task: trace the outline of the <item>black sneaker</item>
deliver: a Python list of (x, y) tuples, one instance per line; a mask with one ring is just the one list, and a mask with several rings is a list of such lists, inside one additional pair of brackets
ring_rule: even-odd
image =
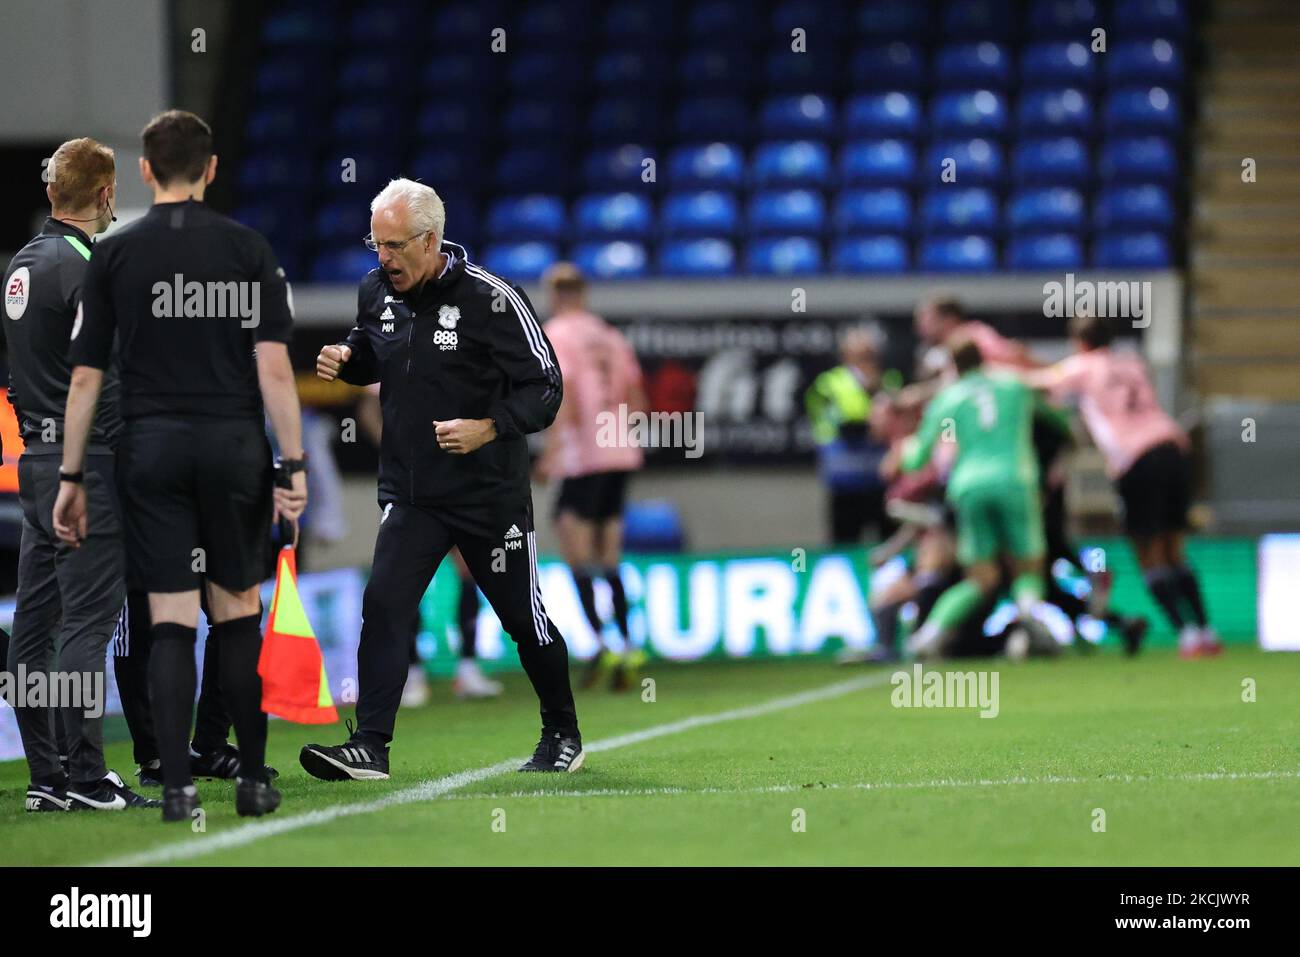
[(521, 772), (577, 772), (586, 760), (580, 737), (563, 737), (557, 732), (549, 734), (544, 732), (531, 759), (518, 769)]
[(178, 788), (164, 787), (162, 802), (162, 818), (164, 822), (190, 821), (194, 811), (202, 805), (196, 787), (192, 784)]
[(73, 811), (116, 811), (125, 810), (128, 806), (126, 798), (107, 777), (91, 784), (72, 783), (68, 789), (69, 809)]
[(376, 780), (389, 778), (389, 751), (387, 747), (379, 748), (368, 742), (358, 739), (350, 719), (347, 724), (350, 735), (349, 740), (340, 746), (306, 745), (300, 751), (300, 764), (310, 774), (318, 779), (330, 781), (350, 780)]
[(252, 816), (256, 817), (271, 813), (279, 807), (282, 797), (279, 791), (267, 782), (250, 779), (239, 778), (236, 789), (236, 809), (239, 816)]
[[(225, 742), (218, 748), (201, 754), (191, 747), (190, 752), (191, 776), (197, 779), (211, 780), (215, 779), (230, 780), (237, 777), (241, 767), (238, 747)], [(269, 779), (278, 778), (278, 771), (268, 765), (263, 767)]]
[(146, 797), (137, 793), (128, 787), (118, 773), (109, 769), (104, 781), (125, 800), (127, 809), (158, 808), (162, 806), (162, 800)]
[(163, 785), (160, 759), (155, 758), (151, 761), (137, 766), (135, 774), (140, 787), (147, 787), (154, 788), (159, 787)]
[(30, 812), (65, 812), (69, 810), (69, 802), (66, 790), (63, 786), (38, 784), (32, 783), (27, 790), (25, 800), (25, 811)]
[(1139, 651), (1148, 629), (1148, 622), (1145, 617), (1127, 617), (1121, 626), (1121, 635), (1127, 656), (1135, 656)]

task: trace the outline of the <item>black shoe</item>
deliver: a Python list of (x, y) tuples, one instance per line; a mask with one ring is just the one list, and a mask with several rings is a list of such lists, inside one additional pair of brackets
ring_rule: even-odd
[(72, 783), (68, 789), (69, 809), (73, 811), (116, 811), (125, 810), (128, 806), (125, 796), (119, 792), (114, 784), (107, 777), (91, 784)]
[(147, 787), (154, 788), (159, 787), (163, 785), (160, 759), (155, 758), (151, 761), (138, 765), (135, 773), (140, 787)]
[(162, 802), (162, 818), (164, 822), (190, 821), (193, 816), (193, 812), (202, 805), (196, 788), (193, 784), (179, 788), (164, 787)]
[(350, 720), (346, 723), (351, 737), (340, 746), (306, 745), (300, 751), (300, 763), (307, 772), (318, 779), (330, 781), (349, 780), (376, 780), (389, 778), (389, 749), (385, 747), (380, 748), (367, 741), (359, 740)]
[(1121, 633), (1125, 651), (1128, 656), (1135, 656), (1139, 651), (1148, 629), (1148, 622), (1145, 617), (1136, 617), (1125, 618), (1121, 627)]
[(162, 806), (162, 800), (146, 797), (137, 793), (128, 787), (118, 773), (110, 769), (103, 781), (124, 799), (127, 809), (158, 808)]
[(577, 772), (586, 760), (580, 737), (563, 737), (557, 732), (548, 734), (544, 732), (531, 759), (518, 769), (521, 772)]
[[(191, 763), (191, 775), (198, 779), (217, 779), (228, 780), (236, 778), (239, 774), (241, 767), (239, 750), (236, 746), (226, 743), (211, 751), (201, 754), (190, 747)], [(279, 776), (279, 772), (268, 765), (264, 765), (265, 774), (272, 780)]]
[(236, 789), (236, 809), (239, 816), (259, 817), (273, 812), (279, 807), (282, 799), (281, 793), (267, 782), (250, 779), (239, 778)]
[(25, 808), (27, 812), (65, 812), (69, 810), (69, 802), (65, 786), (46, 785), (31, 783), (27, 790), (25, 800)]

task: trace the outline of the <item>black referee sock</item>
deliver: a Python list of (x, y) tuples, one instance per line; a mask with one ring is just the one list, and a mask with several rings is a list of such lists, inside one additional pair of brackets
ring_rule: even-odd
[(461, 645), (460, 658), (472, 660), (476, 658), (476, 630), (480, 604), (477, 588), (472, 579), (460, 579), (461, 589), (458, 606), (458, 620), (461, 636)]
[(596, 608), (592, 575), (588, 570), (574, 568), (572, 572), (584, 612), (590, 624), (598, 639), (600, 639), (603, 629), (603, 625)]
[(184, 787), (193, 783), (188, 745), (196, 691), (197, 679), (194, 653), (197, 629), (174, 623), (153, 624), (151, 631), (152, 645), (149, 663), (149, 687), (155, 737), (162, 766), (164, 785), (169, 788)]
[(240, 778), (266, 781), (265, 758), (267, 731), (267, 715), (261, 710), (262, 682), (257, 670), (262, 641), (260, 629), (261, 615), (257, 614), (231, 620), (212, 626), (208, 640), (217, 642), (219, 650), (220, 684), (223, 699), (234, 725), (240, 756)]
[(1208, 623), (1201, 592), (1197, 578), (1189, 566), (1184, 564), (1176, 567), (1172, 570), (1175, 577), (1175, 581), (1179, 592), (1192, 612), (1193, 621), (1198, 627), (1205, 628)]
[(610, 586), (612, 596), (614, 617), (620, 633), (624, 639), (628, 639), (628, 603), (618, 567), (604, 569), (603, 575)]
[(1145, 578), (1149, 590), (1176, 629), (1181, 630), (1186, 622), (1179, 604), (1180, 593), (1176, 572), (1167, 566), (1146, 571)]

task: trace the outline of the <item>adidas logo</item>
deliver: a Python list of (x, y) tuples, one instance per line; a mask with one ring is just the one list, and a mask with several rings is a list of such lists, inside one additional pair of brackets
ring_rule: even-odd
[(520, 538), (522, 534), (516, 525), (512, 525), (510, 529), (506, 532), (504, 537), (507, 539)]
[(390, 307), (386, 307), (379, 318), (382, 324), (381, 331), (385, 333), (390, 333), (394, 331), (394, 321), (395, 317)]
[(522, 548), (523, 533), (519, 530), (517, 525), (512, 525), (510, 529), (504, 534), (505, 546), (508, 550), (514, 550)]

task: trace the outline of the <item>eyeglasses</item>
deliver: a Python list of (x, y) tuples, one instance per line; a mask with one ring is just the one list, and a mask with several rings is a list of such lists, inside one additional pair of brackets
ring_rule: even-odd
[(373, 239), (373, 235), (367, 235), (363, 240), (366, 247), (372, 251), (377, 251), (382, 248), (391, 252), (401, 252), (410, 242), (427, 234), (430, 231), (424, 231), (402, 241), (393, 241), (377, 242)]

